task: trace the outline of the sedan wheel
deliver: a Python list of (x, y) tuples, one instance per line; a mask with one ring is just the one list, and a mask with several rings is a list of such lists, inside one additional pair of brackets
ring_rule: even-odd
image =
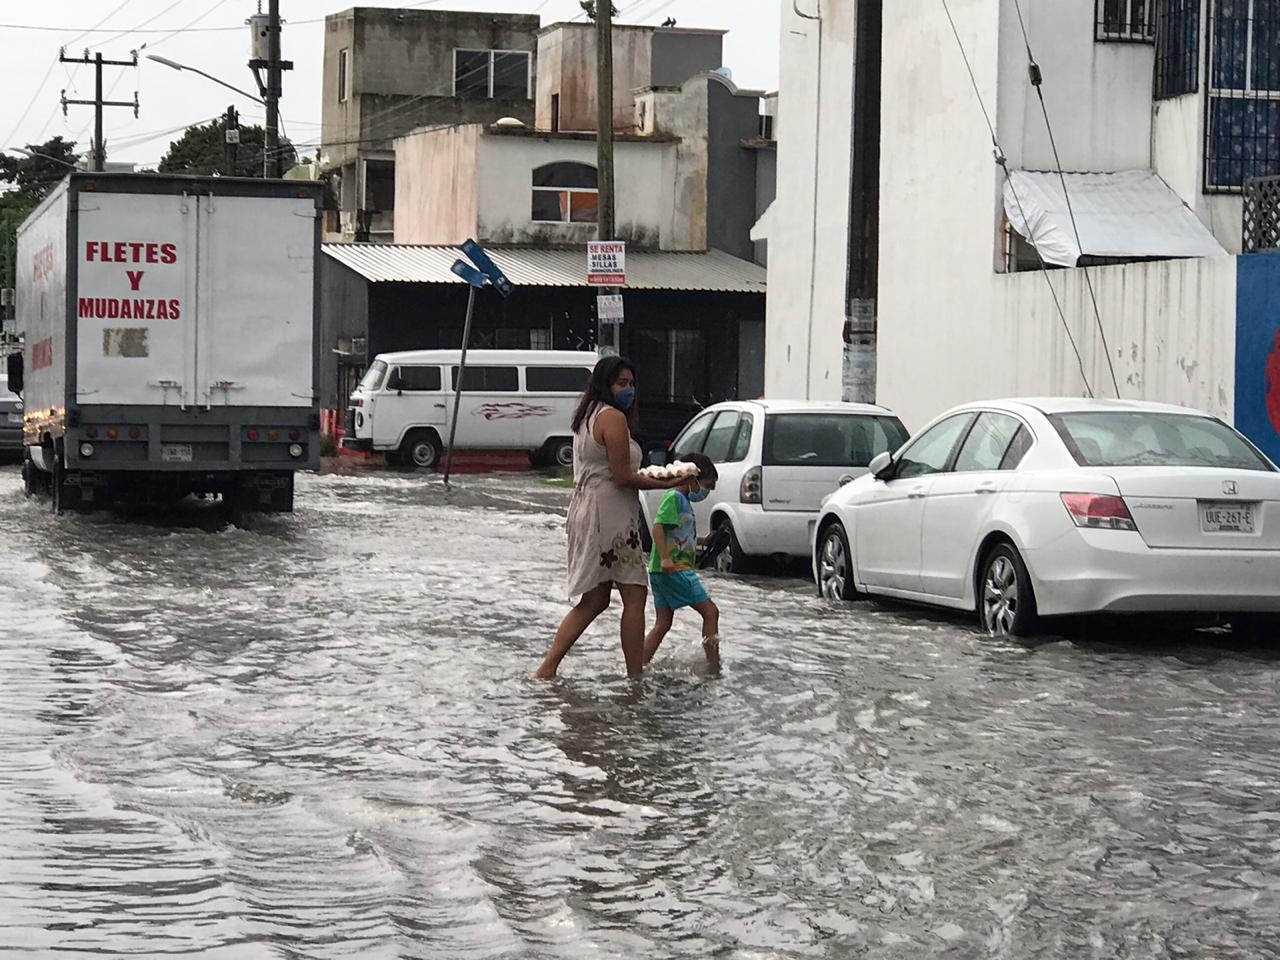
[(1025, 636), (1033, 630), (1036, 617), (1035, 601), (1027, 571), (1016, 549), (1007, 544), (1000, 544), (988, 554), (982, 568), (978, 608), (981, 625), (991, 636)]
[(819, 544), (816, 568), (819, 596), (832, 600), (853, 600), (856, 594), (853, 584), (850, 553), (847, 536), (841, 524), (834, 522), (825, 532)]

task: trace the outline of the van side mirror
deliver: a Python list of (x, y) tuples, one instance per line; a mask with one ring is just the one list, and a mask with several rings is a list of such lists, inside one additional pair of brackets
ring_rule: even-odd
[(869, 465), (869, 472), (877, 479), (886, 481), (892, 478), (894, 463), (892, 454), (888, 452), (882, 452), (872, 459)]
[(19, 395), (23, 392), (24, 384), (24, 358), (21, 352), (10, 354), (7, 358), (7, 383), (9, 391)]

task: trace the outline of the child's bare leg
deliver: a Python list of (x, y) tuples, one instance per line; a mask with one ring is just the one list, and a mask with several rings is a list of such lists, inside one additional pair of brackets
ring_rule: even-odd
[(667, 608), (657, 608), (655, 622), (653, 627), (646, 637), (644, 648), (644, 663), (648, 664), (655, 654), (662, 641), (672, 627), (674, 618), (674, 610)]
[(702, 634), (704, 650), (709, 661), (717, 661), (719, 656), (719, 610), (715, 603), (709, 599), (693, 606), (694, 610), (702, 616), (703, 624)]

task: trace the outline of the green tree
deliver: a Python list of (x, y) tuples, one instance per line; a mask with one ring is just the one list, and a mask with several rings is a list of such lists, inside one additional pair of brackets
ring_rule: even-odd
[[(223, 118), (206, 124), (193, 126), (187, 129), (181, 138), (173, 142), (159, 164), (159, 172), (199, 175), (233, 175), (241, 177), (263, 177), (263, 168), (265, 132), (261, 126), (239, 125), (240, 141), (237, 148), (236, 169), (233, 174), (225, 170), (225, 139), (226, 123)], [(282, 141), (280, 146), (282, 170), (287, 170), (296, 163), (297, 155), (292, 145)]]
[[(581, 8), (590, 20), (594, 21), (596, 18), (596, 0), (579, 0)], [(614, 18), (618, 17), (619, 11), (615, 4), (610, 3), (611, 16)]]
[(75, 144), (60, 137), (55, 137), (41, 144), (29, 144), (25, 147), (30, 153), (19, 156), (0, 154), (0, 213), (0, 288), (15, 287), (16, 237), (18, 228), (54, 186), (70, 172), (78, 159)]

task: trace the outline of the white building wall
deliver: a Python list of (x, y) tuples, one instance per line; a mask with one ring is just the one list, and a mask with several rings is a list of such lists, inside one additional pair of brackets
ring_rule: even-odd
[[(797, 16), (791, 0), (781, 0), (780, 110), (785, 113), (785, 136), (778, 145), (778, 190), (771, 216), (765, 394), (771, 397), (839, 400), (842, 394), (843, 328), (845, 322), (856, 0), (821, 0), (821, 22)], [(813, 14), (818, 6), (816, 0), (795, 0), (802, 12)], [(904, 59), (925, 68), (929, 62), (914, 51)]]
[[(1021, 0), (1021, 7), (1032, 49), (1043, 75), (1042, 88), (1064, 170), (1113, 172), (1151, 167), (1151, 128), (1154, 49), (1152, 44), (1095, 42), (1094, 4), (1085, 0)], [(997, 125), (1000, 141), (1014, 169), (1054, 170), (1053, 154), (1039, 99), (1029, 79), (1026, 47), (1014, 0), (999, 0), (999, 88)], [(970, 4), (952, 4), (958, 17)], [(940, 14), (936, 2), (921, 9)], [(994, 0), (982, 0), (982, 6), (996, 6)], [(963, 71), (957, 81), (969, 84)], [(910, 8), (909, 1), (892, 7)]]
[[(481, 138), (478, 164), (479, 198), (479, 237), (485, 241), (503, 243), (585, 243), (596, 238), (596, 224), (560, 224), (534, 223), (531, 218), (532, 170), (547, 163), (566, 161), (597, 165), (596, 141), (487, 134)], [(626, 142), (615, 142), (615, 216), (618, 238), (640, 247), (658, 249), (668, 215), (656, 200), (663, 193), (664, 155), (674, 144)]]
[[(912, 50), (911, 58), (885, 58), (882, 148), (878, 400), (896, 410), (912, 430), (954, 403), (1006, 395), (1084, 395), (1084, 382), (1041, 272), (1007, 275), (994, 272), (1001, 178), (992, 160), (990, 137), (946, 17), (934, 0), (897, 0), (899, 15), (886, 15), (884, 50)], [(1126, 265), (1089, 271), (1123, 395), (1197, 405), (1230, 417), (1234, 387), (1235, 260), (1227, 258)], [(959, 30), (988, 110), (996, 103), (1000, 78), (1001, 0), (950, 0)], [(1115, 395), (1082, 271), (1052, 271), (1051, 275), (1081, 353), (1086, 376), (1099, 396)]]

